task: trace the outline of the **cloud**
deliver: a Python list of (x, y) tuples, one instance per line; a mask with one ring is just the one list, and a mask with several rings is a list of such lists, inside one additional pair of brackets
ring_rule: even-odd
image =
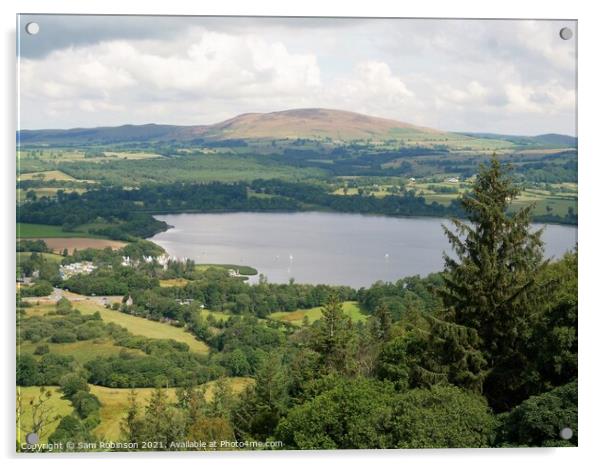
[[(41, 22), (43, 44), (37, 52), (28, 37), (27, 50), (20, 60), (21, 123), (24, 128), (72, 127), (140, 123), (209, 124), (246, 112), (262, 112), (304, 107), (328, 107), (356, 111), (448, 130), (532, 134), (550, 132), (574, 133), (576, 42), (559, 40), (558, 29), (566, 23), (551, 21), (377, 20), (254, 18), (219, 18), (89, 17), (80, 24), (61, 17), (52, 17), (51, 23)], [(60, 28), (73, 33), (70, 40), (61, 39)]]

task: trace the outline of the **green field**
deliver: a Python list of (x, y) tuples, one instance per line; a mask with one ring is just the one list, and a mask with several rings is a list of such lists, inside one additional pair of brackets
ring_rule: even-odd
[(185, 343), (189, 346), (191, 351), (206, 354), (209, 350), (208, 346), (203, 342), (196, 339), (192, 334), (187, 332), (182, 328), (177, 327), (164, 323), (153, 321), (143, 318), (126, 314), (115, 310), (108, 309), (90, 299), (82, 301), (72, 301), (74, 308), (78, 309), (84, 314), (91, 314), (97, 311), (99, 312), (103, 321), (119, 324), (135, 335), (139, 335), (150, 338), (161, 339), (171, 339)]
[(59, 170), (51, 170), (49, 171), (33, 172), (27, 173), (23, 173), (19, 175), (19, 180), (25, 181), (29, 180), (54, 181), (75, 181), (76, 179), (65, 173)]
[[(322, 317), (322, 306), (304, 310), (298, 310), (290, 312), (276, 312), (269, 315), (269, 318), (300, 326), (303, 322), (304, 317), (308, 318), (310, 324)], [(342, 304), (344, 313), (351, 318), (353, 322), (364, 321), (369, 317), (361, 312), (357, 302), (353, 301), (347, 301)]]
[(212, 316), (215, 320), (220, 321), (225, 321), (229, 319), (232, 315), (229, 314), (221, 311), (215, 311), (204, 309), (203, 309), (199, 311), (200, 315), (205, 318)]
[(188, 280), (184, 278), (175, 278), (173, 279), (162, 279), (159, 281), (161, 287), (182, 287), (189, 283), (189, 280)]
[[(93, 300), (73, 293), (64, 294), (72, 303), (74, 308), (85, 314), (99, 313), (103, 321), (117, 324), (125, 328), (133, 334), (156, 339), (170, 339), (188, 344), (191, 351), (204, 354), (208, 352), (208, 347), (204, 342), (197, 340), (194, 336), (183, 329), (169, 324), (149, 320), (139, 317), (130, 315), (114, 310), (106, 308)], [(105, 341), (93, 342), (96, 350), (84, 348), (90, 343), (80, 342), (65, 344), (48, 344), (52, 351), (56, 347), (56, 353), (70, 354), (82, 361), (86, 361), (98, 354), (97, 351), (107, 355), (120, 353), (121, 348)], [(33, 306), (25, 308), (27, 316), (42, 316), (55, 310), (55, 303), (47, 300), (32, 301)], [(34, 351), (36, 347), (32, 344), (25, 344), (20, 348)]]
[[(35, 253), (42, 256), (46, 260), (51, 262), (60, 263), (65, 258), (61, 255), (53, 253), (48, 253), (45, 252), (41, 253)], [(17, 252), (16, 254), (17, 264), (21, 261), (27, 260), (31, 256), (32, 252)]]
[[(109, 340), (100, 339), (93, 341), (81, 341), (70, 343), (46, 343), (50, 352), (55, 354), (72, 356), (77, 361), (82, 364), (99, 357), (105, 357), (118, 356), (122, 350), (126, 350), (130, 354), (141, 355), (145, 354), (140, 350), (127, 348), (116, 345)], [(23, 342), (19, 347), (19, 351), (23, 353), (32, 354), (40, 343)]]
[[(517, 209), (535, 203), (534, 215), (552, 215), (565, 216), (570, 206), (576, 214), (578, 210), (577, 183), (566, 183), (547, 184), (547, 188), (527, 188), (523, 190), (512, 204), (512, 208)], [(455, 182), (443, 181), (454, 174), (441, 175), (441, 180), (435, 181), (429, 181), (419, 180), (406, 185), (407, 190), (414, 190), (419, 196), (423, 196), (429, 204), (435, 202), (447, 206), (469, 189), (470, 184), (466, 182)], [(340, 187), (334, 190), (333, 195), (346, 196), (358, 195), (360, 188), (378, 199), (393, 194), (388, 190), (394, 186), (390, 183), (380, 183), (377, 188), (367, 181), (363, 181), (361, 177), (352, 178), (360, 187), (348, 187), (346, 191)], [(458, 190), (454, 193), (441, 192), (437, 189)]]
[(60, 226), (39, 224), (21, 223), (17, 223), (16, 228), (17, 238), (51, 238), (74, 237), (95, 237), (85, 232), (77, 231), (66, 231)]

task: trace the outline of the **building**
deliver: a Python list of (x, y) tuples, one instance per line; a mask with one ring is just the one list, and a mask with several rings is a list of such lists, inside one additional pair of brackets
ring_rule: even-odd
[(74, 275), (83, 274), (89, 274), (95, 270), (96, 266), (92, 262), (88, 261), (83, 261), (60, 266), (59, 271), (60, 276), (62, 280), (68, 279)]

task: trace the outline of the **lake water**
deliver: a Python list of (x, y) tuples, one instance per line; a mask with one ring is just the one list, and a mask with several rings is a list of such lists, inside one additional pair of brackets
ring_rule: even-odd
[[(443, 266), (442, 252), (451, 250), (440, 226), (450, 221), (437, 218), (397, 218), (334, 213), (310, 213), (251, 213), (159, 215), (155, 217), (175, 227), (150, 238), (172, 255), (181, 258), (188, 257), (199, 263), (239, 264), (253, 266), (271, 282), (284, 283), (293, 277), (297, 283), (350, 285), (354, 287), (369, 286), (377, 280), (394, 281), (402, 277), (417, 274), (423, 275), (441, 270)], [(577, 239), (577, 227), (546, 224), (543, 236), (548, 257), (558, 257), (575, 246)]]

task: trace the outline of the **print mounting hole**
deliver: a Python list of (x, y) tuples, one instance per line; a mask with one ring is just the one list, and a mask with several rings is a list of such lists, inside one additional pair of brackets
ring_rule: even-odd
[(567, 27), (565, 27), (560, 30), (559, 34), (562, 40), (568, 40), (572, 38), (573, 37), (573, 33), (571, 29)]
[(39, 24), (35, 22), (29, 22), (31, 23), (27, 23), (27, 25), (25, 27), (26, 32), (30, 35), (37, 35), (40, 29)]

